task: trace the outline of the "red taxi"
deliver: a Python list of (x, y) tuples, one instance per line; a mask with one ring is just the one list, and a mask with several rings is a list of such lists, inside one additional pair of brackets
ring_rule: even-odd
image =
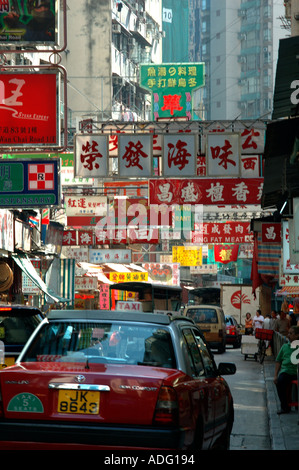
[(102, 311), (54, 311), (41, 324), (26, 345), (15, 365), (0, 371), (0, 449), (193, 449), (228, 449), (234, 416), (233, 401), (228, 385), (221, 375), (235, 373), (235, 364), (221, 363), (217, 368), (205, 344), (201, 333), (192, 320), (185, 317), (171, 317), (161, 314)]
[(233, 346), (233, 348), (237, 348), (241, 347), (242, 336), (240, 327), (237, 322), (235, 318), (232, 316), (225, 316), (226, 328), (226, 344), (229, 344)]

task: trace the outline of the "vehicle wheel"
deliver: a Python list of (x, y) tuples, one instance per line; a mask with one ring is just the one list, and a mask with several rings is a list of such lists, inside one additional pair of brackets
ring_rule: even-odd
[(218, 353), (220, 354), (225, 352), (226, 350), (225, 344), (221, 344), (218, 348)]
[(244, 358), (245, 361), (247, 359), (247, 355), (245, 353)]

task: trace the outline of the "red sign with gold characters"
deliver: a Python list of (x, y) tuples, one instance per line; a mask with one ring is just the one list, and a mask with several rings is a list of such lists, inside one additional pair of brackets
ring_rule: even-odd
[(14, 147), (33, 146), (36, 144), (43, 146), (49, 146), (58, 145), (57, 118), (57, 84), (56, 73), (2, 73), (0, 79), (0, 146), (10, 146)]
[(223, 264), (227, 264), (230, 262), (237, 261), (238, 255), (239, 245), (214, 245), (214, 257), (216, 262), (219, 262)]

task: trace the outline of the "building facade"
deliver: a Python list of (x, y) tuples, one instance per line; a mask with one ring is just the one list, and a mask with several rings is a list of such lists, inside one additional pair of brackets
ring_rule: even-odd
[(271, 118), (272, 102), (278, 47), (278, 38), (284, 35), (279, 16), (284, 14), (283, 3), (277, 4), (269, 0), (236, 1), (226, 0), (190, 0), (190, 21), (193, 26), (190, 30), (189, 60), (202, 60), (206, 65), (206, 85), (203, 98), (202, 106), (206, 114), (205, 118), (209, 120), (228, 119), (246, 119)]

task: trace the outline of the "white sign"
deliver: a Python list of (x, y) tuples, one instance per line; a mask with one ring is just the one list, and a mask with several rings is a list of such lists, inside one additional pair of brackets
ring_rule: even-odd
[(163, 8), (162, 16), (162, 20), (163, 22), (172, 23), (173, 14), (172, 9)]
[(98, 278), (93, 276), (75, 276), (75, 290), (96, 290), (98, 287)]
[(209, 177), (214, 176), (224, 177), (228, 176), (236, 177), (240, 177), (240, 135), (236, 133), (216, 133), (207, 135), (207, 149), (206, 153), (207, 159), (207, 174)]
[(119, 152), (118, 157), (118, 175), (121, 177), (142, 177), (146, 178), (152, 176), (152, 159), (153, 135), (139, 134), (124, 135), (122, 134), (118, 136), (118, 148)]
[(117, 301), (116, 306), (116, 310), (125, 311), (143, 312), (142, 304), (141, 302), (127, 301)]
[(67, 216), (91, 216), (89, 215), (106, 216), (107, 214), (107, 197), (102, 196), (83, 196), (85, 195), (75, 196), (71, 195), (69, 196), (65, 196), (65, 208)]
[(122, 264), (122, 263), (126, 264), (131, 263), (131, 250), (122, 249), (118, 250), (110, 249), (89, 249), (89, 262), (94, 264), (107, 263), (118, 263)]
[(104, 135), (88, 134), (82, 134), (78, 135), (75, 135), (75, 176), (87, 177), (94, 178), (107, 176), (108, 172), (108, 136)]
[(174, 134), (164, 135), (163, 142), (163, 176), (168, 177), (174, 176), (175, 177), (180, 177), (194, 176), (196, 172), (196, 155), (197, 157), (196, 140), (195, 135), (181, 133), (179, 134)]

